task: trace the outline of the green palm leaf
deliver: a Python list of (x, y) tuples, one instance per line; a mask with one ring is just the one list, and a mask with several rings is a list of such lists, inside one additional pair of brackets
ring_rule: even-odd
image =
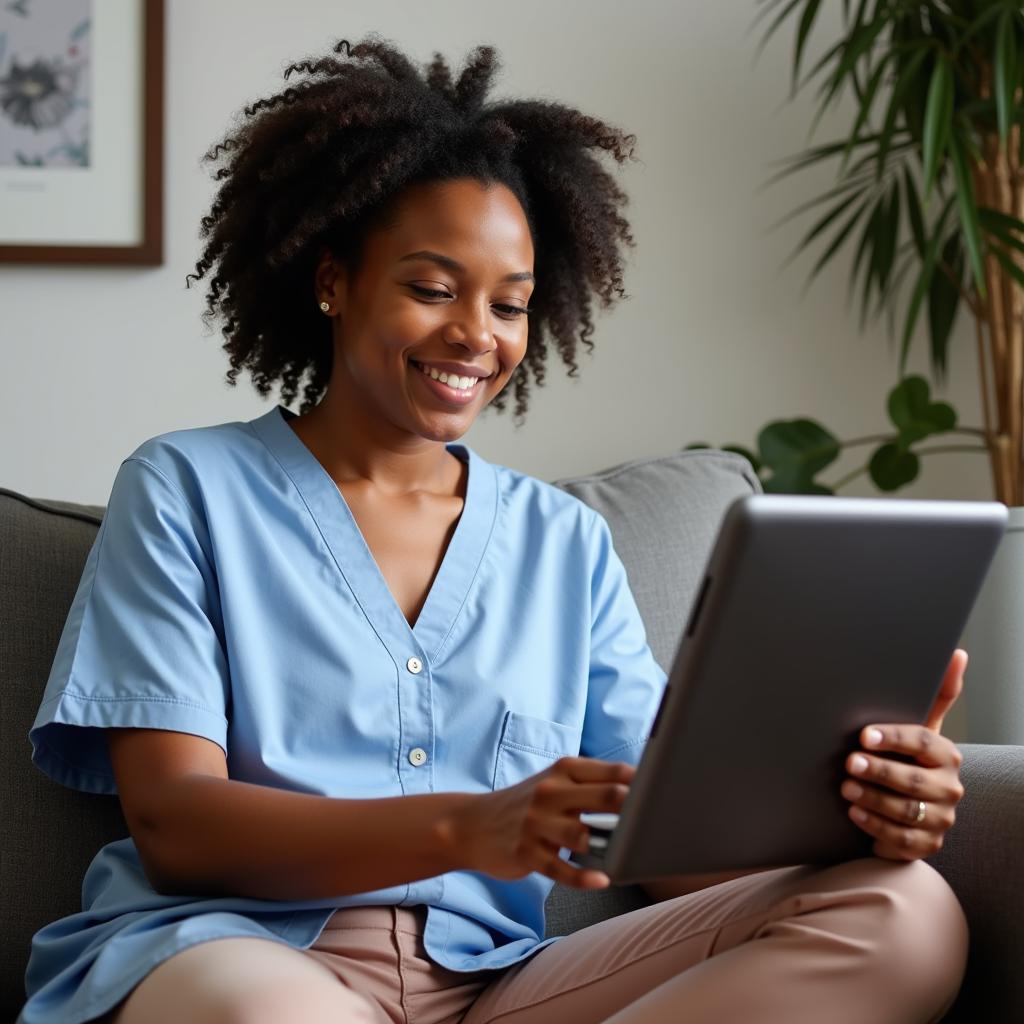
[(905, 373), (910, 342), (921, 304), (930, 286), (940, 248), (942, 244), (946, 220), (953, 206), (956, 196), (951, 196), (946, 202), (935, 228), (934, 234), (928, 244), (921, 270), (912, 296), (905, 322), (900, 355), (899, 372), (902, 377)]
[(973, 184), (967, 165), (967, 160), (959, 134), (954, 131), (951, 135), (949, 142), (956, 183), (956, 196), (959, 208), (961, 225), (963, 229), (978, 294), (984, 300), (986, 296), (982, 251), (981, 235)]
[(1000, 143), (1004, 149), (1008, 139), (1011, 121), (1014, 88), (1017, 78), (1016, 36), (1013, 25), (1013, 11), (1007, 7), (1000, 18), (997, 33), (994, 73), (996, 104)]
[(925, 201), (929, 199), (937, 174), (940, 159), (945, 149), (950, 132), (953, 106), (953, 71), (947, 60), (940, 56), (933, 70), (930, 82), (925, 115), (924, 136), (924, 159)]

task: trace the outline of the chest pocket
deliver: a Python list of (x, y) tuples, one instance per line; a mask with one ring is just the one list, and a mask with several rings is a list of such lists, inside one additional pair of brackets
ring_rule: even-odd
[(507, 711), (497, 751), (492, 782), (492, 789), (506, 788), (544, 770), (561, 756), (578, 756), (582, 729), (560, 723), (515, 712)]

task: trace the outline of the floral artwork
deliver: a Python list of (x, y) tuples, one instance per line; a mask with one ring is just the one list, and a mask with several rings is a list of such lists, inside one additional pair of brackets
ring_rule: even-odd
[(90, 163), (90, 53), (92, 0), (0, 0), (0, 166), (45, 167), (87, 167)]

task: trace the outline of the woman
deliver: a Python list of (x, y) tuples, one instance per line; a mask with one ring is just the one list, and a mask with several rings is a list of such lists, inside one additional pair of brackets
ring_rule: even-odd
[(101, 849), (83, 881), (83, 912), (46, 926), (34, 937), (22, 1023), (312, 1022), (773, 1021), (935, 1021), (956, 993), (966, 961), (966, 924), (953, 892), (922, 858), (938, 849), (961, 794), (958, 750), (938, 729), (961, 688), (965, 654), (956, 652), (927, 726), (866, 728), (842, 791), (878, 855), (817, 870), (809, 866), (650, 883), (651, 907), (545, 941), (543, 903), (553, 883), (601, 889), (608, 876), (567, 863), (587, 840), (578, 812), (620, 809), (664, 685), (604, 519), (565, 492), (482, 458), (458, 440), (485, 406), (527, 408), (530, 377), (542, 384), (550, 336), (572, 374), (578, 339), (589, 346), (591, 292), (607, 306), (622, 289), (620, 245), (633, 241), (618, 208), (627, 199), (588, 150), (601, 147), (622, 163), (634, 139), (557, 103), (482, 103), (497, 63), (492, 47), (478, 47), (456, 83), (439, 54), (423, 76), (396, 49), (374, 38), (291, 68), (308, 78), (247, 110), (248, 119), (207, 157), (232, 155), (203, 231), (208, 240), (195, 279), (211, 274), (206, 315), (222, 317), (233, 377), (246, 366), (263, 396), (279, 380), (286, 405), (309, 370), (300, 416), (280, 405), (254, 420), (172, 432), (147, 440), (121, 464), (31, 732), (34, 763), (63, 785), (119, 795), (132, 836)]

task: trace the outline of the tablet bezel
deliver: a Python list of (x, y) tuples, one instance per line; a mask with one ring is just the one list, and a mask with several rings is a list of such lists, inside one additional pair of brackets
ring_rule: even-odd
[[(872, 722), (923, 722), (930, 708), (1007, 524), (1007, 509), (1002, 503), (758, 494), (739, 497), (727, 509), (690, 612), (647, 745), (602, 864), (615, 883), (638, 882), (667, 875), (838, 861), (870, 854), (874, 840), (850, 820), (840, 790), (847, 755), (859, 746), (859, 729)], [(791, 631), (790, 648), (803, 633), (804, 649), (797, 659), (776, 637), (760, 636), (781, 665), (773, 675), (764, 671), (752, 621), (762, 608), (764, 621)], [(736, 697), (759, 671), (773, 682), (775, 697), (745, 691), (761, 721), (745, 719)], [(810, 661), (828, 666), (830, 691), (809, 689)], [(725, 755), (715, 733), (740, 741), (739, 754)], [(841, 639), (865, 649), (845, 647), (841, 658), (821, 645)], [(748, 750), (750, 742), (764, 744), (757, 763)], [(845, 595), (835, 588), (838, 580), (857, 592)], [(809, 629), (796, 615), (819, 617)], [(778, 735), (762, 742), (769, 721)], [(686, 822), (702, 821), (701, 834)], [(796, 708), (784, 718), (778, 708)]]

